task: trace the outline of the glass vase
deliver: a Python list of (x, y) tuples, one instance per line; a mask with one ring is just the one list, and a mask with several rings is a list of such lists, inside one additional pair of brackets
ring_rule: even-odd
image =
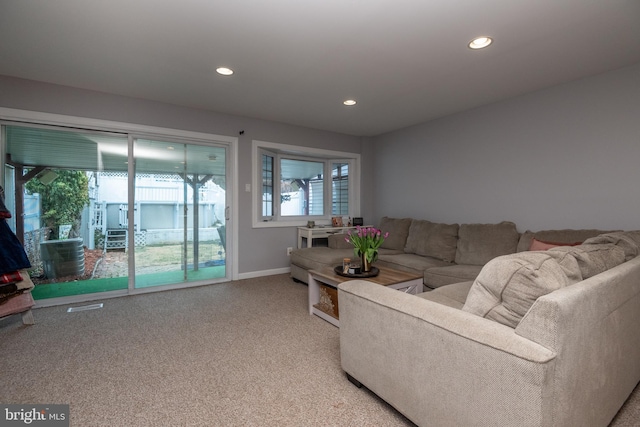
[(363, 252), (361, 255), (361, 272), (364, 273), (368, 273), (371, 269), (371, 264), (367, 259), (366, 255)]

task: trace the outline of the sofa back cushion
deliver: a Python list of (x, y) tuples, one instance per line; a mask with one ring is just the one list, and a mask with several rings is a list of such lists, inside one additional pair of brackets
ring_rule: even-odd
[(412, 220), (411, 218), (393, 218), (384, 216), (381, 220), (379, 228), (383, 234), (387, 232), (390, 234), (379, 247), (383, 248), (403, 251), (404, 249)]
[(511, 327), (515, 328), (536, 300), (541, 296), (582, 280), (581, 273), (576, 260), (571, 254), (565, 252), (538, 251), (518, 253), (497, 257), (487, 263), (483, 268), (471, 287), (465, 303), (462, 309), (466, 311), (498, 322)]
[(611, 233), (607, 233), (587, 239), (584, 243), (587, 244), (597, 244), (610, 243), (620, 248), (624, 251), (625, 261), (627, 261), (639, 255), (639, 244), (633, 237), (633, 232), (613, 232)]
[(613, 244), (609, 243), (591, 244), (585, 243), (577, 246), (562, 246), (549, 249), (549, 252), (564, 253), (571, 254), (577, 261), (583, 279), (587, 279), (625, 262), (625, 254), (623, 249)]
[(354, 248), (352, 243), (346, 240), (350, 236), (346, 233), (335, 233), (337, 234), (332, 234), (328, 236), (328, 247), (334, 249), (352, 249)]
[(499, 256), (514, 253), (516, 250), (520, 236), (513, 222), (506, 221), (496, 224), (461, 224), (458, 231), (458, 239), (455, 260), (456, 264), (477, 265), (483, 265), (492, 259)]
[(640, 230), (633, 230), (631, 231), (626, 231), (624, 232), (625, 236), (626, 236), (635, 242), (639, 247), (640, 249)]
[(404, 251), (407, 253), (414, 253), (418, 255), (431, 257), (448, 262), (455, 261), (459, 224), (447, 224), (435, 223), (425, 220), (418, 220), (414, 219), (411, 223)]
[(531, 241), (531, 244), (529, 248), (530, 251), (539, 251), (548, 250), (552, 248), (563, 246), (577, 246), (583, 242), (565, 243), (567, 242), (553, 242), (543, 241), (539, 240), (534, 237)]
[(559, 229), (555, 230), (545, 230), (534, 232), (527, 229), (520, 237), (517, 248), (517, 252), (520, 252), (532, 250), (532, 241), (534, 238), (539, 241), (546, 242), (550, 242), (556, 245), (562, 244), (573, 245), (584, 242), (587, 239), (607, 232), (609, 231), (594, 229)]

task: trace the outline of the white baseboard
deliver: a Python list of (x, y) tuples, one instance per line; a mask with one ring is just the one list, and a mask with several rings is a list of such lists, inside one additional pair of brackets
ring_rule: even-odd
[(290, 273), (290, 267), (284, 267), (286, 268), (281, 268), (268, 270), (256, 271), (244, 273), (238, 273), (238, 279), (247, 279), (265, 276), (275, 275), (282, 274)]

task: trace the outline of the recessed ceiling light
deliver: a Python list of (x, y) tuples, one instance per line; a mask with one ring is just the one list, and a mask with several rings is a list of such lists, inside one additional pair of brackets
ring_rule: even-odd
[(469, 42), (468, 47), (472, 49), (480, 49), (484, 48), (488, 46), (493, 42), (492, 38), (483, 36), (484, 37), (480, 37), (476, 38)]
[(234, 73), (232, 69), (224, 67), (220, 67), (216, 69), (216, 72), (222, 75), (229, 76), (227, 75), (231, 75)]
[(347, 106), (351, 106), (356, 105), (357, 102), (356, 101), (352, 99), (348, 99), (343, 102), (343, 104)]

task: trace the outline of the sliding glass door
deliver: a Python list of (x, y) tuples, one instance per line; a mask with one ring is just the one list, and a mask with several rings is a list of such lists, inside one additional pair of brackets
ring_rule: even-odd
[(63, 298), (105, 292), (125, 292), (128, 287), (128, 262), (126, 242), (113, 237), (127, 230), (119, 210), (122, 201), (127, 201), (127, 152), (128, 140), (125, 134), (64, 129), (42, 126), (3, 125), (5, 153), (4, 176), (8, 206), (12, 213), (9, 225), (23, 245), (32, 266), (29, 273), (36, 286), (32, 293), (35, 299)]
[(8, 220), (9, 226), (23, 243), (32, 265), (29, 273), (36, 285), (33, 294), (35, 299), (65, 298), (107, 292), (126, 293), (149, 287), (178, 287), (189, 284), (210, 283), (230, 278), (227, 259), (227, 168), (230, 146), (224, 142), (135, 138), (128, 134), (20, 124), (4, 124), (2, 128), (2, 146), (5, 157), (3, 183), (6, 191), (6, 202), (13, 214)]
[(135, 205), (132, 217), (136, 243), (135, 260), (135, 287), (139, 288), (221, 278), (226, 277), (226, 148), (144, 139), (134, 139), (135, 174)]

